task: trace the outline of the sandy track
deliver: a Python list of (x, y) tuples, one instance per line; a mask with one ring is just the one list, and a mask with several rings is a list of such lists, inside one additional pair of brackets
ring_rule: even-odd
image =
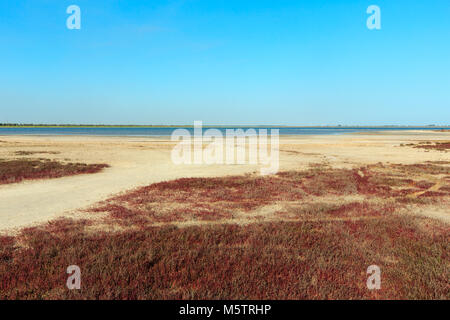
[[(217, 165), (177, 166), (172, 163), (170, 153), (173, 145), (168, 141), (148, 138), (106, 137), (54, 137), (4, 136), (0, 139), (0, 158), (22, 158), (14, 153), (18, 151), (54, 151), (58, 154), (33, 154), (25, 158), (47, 158), (67, 161), (89, 163), (108, 163), (111, 167), (99, 173), (45, 180), (27, 181), (18, 184), (0, 185), (0, 230), (11, 230), (48, 221), (57, 217), (71, 215), (79, 209), (86, 208), (115, 194), (137, 187), (161, 181), (184, 177), (219, 176), (259, 171), (258, 166), (242, 165)], [(398, 146), (402, 143), (430, 140), (450, 140), (450, 133), (408, 132), (377, 135), (362, 135), (282, 137), (280, 143), (280, 170), (302, 169), (313, 163), (327, 163), (339, 167), (351, 167), (357, 165), (380, 162), (409, 163), (449, 160), (448, 154), (436, 151), (428, 151)]]

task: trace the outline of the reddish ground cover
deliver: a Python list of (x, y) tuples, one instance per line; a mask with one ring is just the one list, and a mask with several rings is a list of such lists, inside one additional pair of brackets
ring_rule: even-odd
[[(379, 165), (348, 170), (323, 167), (300, 172), (284, 172), (268, 177), (248, 176), (218, 178), (182, 179), (150, 185), (113, 198), (93, 209), (92, 215), (97, 217), (100, 210), (108, 213), (106, 218), (99, 220), (58, 220), (44, 226), (26, 229), (14, 237), (0, 237), (0, 299), (317, 299), (449, 299), (450, 231), (449, 225), (427, 218), (399, 213), (410, 206), (434, 203), (440, 206), (449, 206), (448, 185), (444, 183), (437, 191), (427, 191), (436, 185), (423, 177), (415, 178), (423, 166)], [(70, 291), (66, 287), (68, 265), (78, 265), (82, 272), (82, 289)], [(382, 290), (367, 290), (367, 267), (375, 264), (381, 268)], [(448, 172), (448, 167), (431, 165), (422, 170), (437, 177)], [(268, 214), (271, 218), (259, 222), (250, 218), (272, 206), (274, 211)], [(102, 224), (117, 227), (114, 232), (102, 228)], [(183, 222), (191, 225), (176, 225)]]
[(0, 184), (6, 184), (19, 182), (23, 180), (38, 179), (54, 178), (71, 175), (91, 173), (96, 173), (109, 166), (105, 164), (93, 164), (71, 163), (63, 163), (56, 161), (41, 159), (38, 160), (22, 159), (17, 160), (0, 160)]
[(412, 144), (405, 144), (402, 146), (410, 146), (410, 147), (423, 149), (432, 150), (444, 151), (445, 152), (448, 150), (450, 150), (450, 142), (447, 141), (443, 142), (432, 142), (426, 141), (428, 142), (421, 142), (416, 144), (410, 143)]

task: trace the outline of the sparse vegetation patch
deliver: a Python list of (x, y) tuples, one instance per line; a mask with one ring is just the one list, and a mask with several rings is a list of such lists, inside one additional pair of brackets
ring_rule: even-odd
[(72, 163), (62, 163), (62, 162), (43, 159), (27, 159), (5, 160), (0, 160), (0, 184), (16, 183), (23, 180), (55, 178), (72, 175), (80, 174), (95, 173), (100, 171), (109, 166), (105, 164), (94, 164)]

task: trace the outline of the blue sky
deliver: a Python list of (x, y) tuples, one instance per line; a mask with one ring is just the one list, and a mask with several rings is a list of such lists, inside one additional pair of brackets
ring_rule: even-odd
[[(244, 0), (152, 1), (130, 0), (91, 1), (83, 0), (9, 0), (0, 2), (0, 122), (45, 123), (168, 124), (192, 124), (194, 120), (201, 120), (206, 124), (353, 125), (401, 124), (405, 125), (450, 124), (450, 0), (369, 0), (250, 1)], [(81, 30), (66, 29), (66, 8), (73, 3), (81, 8)], [(368, 30), (366, 8), (373, 3), (381, 8), (381, 30)]]

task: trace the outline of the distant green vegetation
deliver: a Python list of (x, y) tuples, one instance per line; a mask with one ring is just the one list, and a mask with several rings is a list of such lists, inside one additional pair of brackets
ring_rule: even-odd
[(39, 124), (5, 123), (0, 123), (0, 127), (10, 127), (33, 128), (41, 127), (50, 128), (54, 128), (75, 127), (106, 127), (110, 128), (123, 127), (175, 127), (171, 125), (113, 125), (91, 124)]

